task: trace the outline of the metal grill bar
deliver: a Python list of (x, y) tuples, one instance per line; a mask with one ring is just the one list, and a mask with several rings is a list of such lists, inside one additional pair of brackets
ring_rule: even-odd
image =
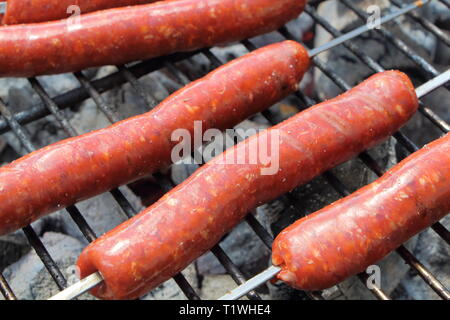
[(93, 100), (98, 107), (105, 115), (110, 122), (113, 123), (120, 121), (120, 118), (117, 112), (107, 105), (106, 103), (99, 93), (85, 76), (81, 72), (77, 72), (73, 74), (81, 84), (82, 86)]
[[(198, 53), (198, 51), (186, 53), (181, 53), (149, 60), (136, 64), (129, 68), (130, 72), (136, 77), (141, 77), (151, 72), (158, 70), (165, 61), (179, 61), (185, 59)], [(57, 96), (53, 98), (54, 102), (62, 109), (70, 107), (82, 102), (90, 97), (83, 86)], [(26, 111), (19, 112), (12, 117), (19, 124), (26, 124), (44, 117), (50, 114), (49, 110), (45, 106), (45, 105), (41, 103), (32, 106)], [(126, 78), (119, 72), (117, 72), (91, 82), (93, 87), (97, 89), (100, 94), (115, 87), (126, 83)], [(4, 117), (0, 117), (0, 134), (8, 131), (10, 127), (8, 123)]]
[[(428, 20), (419, 15), (418, 13), (414, 12), (410, 12), (406, 14), (406, 15), (414, 20), (420, 24), (427, 30), (431, 32), (433, 34), (440, 40), (448, 46), (450, 46), (450, 39), (446, 33), (445, 33)], [(398, 7), (402, 7), (403, 5), (400, 1), (396, 0), (391, 0), (389, 1)]]
[(24, 232), (28, 241), (35, 251), (48, 271), (60, 290), (64, 289), (67, 285), (67, 281), (62, 273), (37, 235), (30, 225), (22, 229)]
[(260, 239), (268, 249), (271, 249), (273, 241), (272, 237), (269, 233), (260, 223), (253, 214), (256, 214), (256, 211), (251, 212), (253, 213), (248, 214), (246, 218), (246, 222), (254, 231)]
[(430, 273), (424, 265), (404, 246), (400, 246), (396, 251), (415, 271), (417, 271), (420, 277), (443, 299), (450, 300), (450, 293), (440, 281)]
[[(28, 226), (22, 229), (27, 239), (30, 244), (34, 249), (41, 260), (60, 289), (65, 289), (67, 282), (63, 275), (37, 235), (31, 226)], [(33, 146), (28, 138), (26, 131), (20, 127), (20, 126), (13, 118), (11, 112), (7, 108), (3, 101), (0, 98), (0, 112), (6, 120), (12, 129), (17, 138), (18, 138), (27, 150), (33, 150)]]
[[(392, 34), (386, 30), (377, 30), (383, 33), (383, 35), (388, 34), (388, 38), (397, 48), (408, 56), (420, 67), (426, 72), (428, 73), (427, 66), (419, 62), (420, 59), (425, 60), (417, 55), (400, 40), (394, 38)], [(432, 110), (428, 108), (421, 102), (419, 111), (427, 117), (431, 121), (442, 131), (445, 133), (449, 132), (450, 125), (438, 117)], [(367, 55), (356, 48), (346, 47), (348, 48), (372, 69), (377, 72), (383, 71), (383, 68), (376, 63), (371, 59), (367, 61)], [(353, 11), (363, 20), (367, 19), (368, 15), (347, 0), (343, 0), (343, 4), (350, 8)], [(319, 19), (322, 26), (329, 32), (335, 36), (341, 34), (326, 21), (320, 17), (316, 15), (317, 19)], [(437, 70), (432, 70), (432, 73), (435, 78), (438, 74)], [(439, 30), (439, 29), (428, 21), (428, 24)], [(410, 14), (416, 14), (413, 10)], [(448, 88), (448, 84), (444, 87)], [(447, 41), (449, 40), (447, 36)]]
[[(375, 296), (380, 300), (385, 300), (383, 301), (390, 300), (391, 300), (378, 286), (372, 285), (370, 289)], [(358, 274), (358, 277), (362, 283), (367, 283), (368, 279), (369, 276), (365, 273), (362, 273)]]
[(450, 233), (442, 224), (438, 223), (432, 226), (432, 228), (440, 237), (444, 239), (446, 243), (450, 245)]
[[(313, 63), (337, 85), (343, 90), (348, 90), (352, 87), (344, 82), (345, 81), (334, 73), (326, 64), (321, 62), (317, 57), (313, 58)], [(380, 65), (357, 48), (357, 47), (350, 43), (344, 44), (350, 51), (356, 55), (368, 66), (373, 70), (377, 72), (385, 71)], [(440, 129), (446, 134), (450, 125), (447, 123), (432, 111), (426, 107), (422, 103), (419, 110), (425, 115)], [(326, 30), (330, 31), (334, 36), (339, 36), (341, 32), (339, 32), (326, 22), (326, 21), (322, 19), (319, 23), (323, 23), (327, 25)], [(279, 31), (286, 37), (290, 39), (295, 40), (288, 30), (284, 28)], [(414, 147), (415, 151), (419, 148)], [(440, 76), (439, 74), (436, 78)]]
[(79, 134), (70, 124), (68, 120), (67, 120), (62, 112), (49, 96), (48, 96), (43, 88), (36, 78), (28, 78), (29, 82), (35, 92), (37, 92), (40, 98), (51, 113), (57, 120), (61, 126), (68, 136), (75, 136)]
[[(429, 63), (425, 59), (418, 55), (401, 40), (397, 38), (390, 32), (383, 28), (375, 30), (382, 35), (387, 39), (398, 49), (415, 63), (423, 70), (428, 74), (429, 78), (437, 77), (440, 73)], [(361, 20), (366, 21), (370, 16), (360, 9), (348, 0), (342, 0), (342, 3), (359, 16)], [(444, 86), (448, 89), (449, 87), (448, 85)]]
[(129, 82), (136, 92), (139, 95), (149, 108), (149, 109), (153, 109), (158, 103), (157, 99), (151, 95), (148, 91), (146, 91), (138, 81), (138, 80), (132, 72), (127, 68), (123, 65), (116, 66), (123, 75), (128, 82)]
[(17, 299), (3, 275), (0, 272), (0, 291), (7, 301), (8, 300), (17, 300)]
[[(76, 131), (65, 118), (56, 105), (48, 96), (43, 88), (38, 81), (34, 78), (30, 78), (29, 81), (32, 87), (38, 94), (45, 104), (54, 115), (61, 126), (66, 132), (70, 136), (74, 136), (79, 134)], [(91, 242), (97, 238), (95, 234), (79, 211), (75, 206), (71, 206), (66, 209), (81, 231), (87, 240)], [(31, 141), (27, 139), (23, 141), (25, 141), (31, 145)], [(29, 149), (28, 152), (34, 151), (34, 146), (33, 149)]]
[(201, 300), (199, 296), (198, 295), (184, 276), (180, 273), (176, 275), (173, 278), (177, 284), (181, 289), (185, 295), (189, 300)]
[[(371, 69), (376, 72), (381, 72), (386, 70), (383, 67), (361, 50), (355, 44), (349, 41), (343, 44), (343, 45), (359, 58), (359, 59)], [(419, 111), (421, 112), (444, 132), (449, 132), (446, 129), (445, 122), (441, 119), (433, 112), (422, 104), (421, 102)], [(328, 32), (335, 37), (338, 37), (342, 35), (342, 33), (336, 29), (324, 19), (313, 12), (307, 8), (306, 11), (314, 19)], [(349, 86), (340, 81), (340, 86), (345, 87), (347, 91), (350, 86)], [(433, 77), (440, 76), (437, 72)]]
[[(319, 54), (347, 41), (357, 37), (357, 36), (362, 34), (372, 29), (368, 24), (365, 24), (347, 33), (341, 37), (332, 40), (326, 44), (322, 46), (317, 48), (311, 49), (309, 53), (311, 57)], [(409, 5), (403, 7), (396, 11), (381, 18), (379, 23), (382, 25), (389, 21), (390, 21), (411, 11), (419, 7), (424, 5), (430, 1), (428, 0), (423, 0), (421, 1), (417, 1)]]
[(128, 200), (120, 190), (116, 188), (110, 191), (111, 194), (117, 203), (118, 203), (126, 217), (128, 219), (134, 216), (137, 212), (137, 211), (131, 204)]
[[(246, 280), (244, 276), (238, 268), (234, 264), (219, 245), (217, 245), (211, 249), (211, 251), (226, 269), (235, 282), (239, 285), (245, 282)], [(252, 290), (246, 293), (246, 295), (250, 300), (261, 300), (261, 298), (255, 291)]]
[(439, 0), (439, 1), (449, 8), (450, 8), (450, 1), (448, 0)]

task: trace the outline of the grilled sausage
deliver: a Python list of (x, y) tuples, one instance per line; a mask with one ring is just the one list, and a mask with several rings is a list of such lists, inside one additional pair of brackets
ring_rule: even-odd
[(203, 132), (210, 128), (224, 129), (231, 128), (253, 114), (262, 111), (296, 90), (299, 82), (309, 65), (309, 58), (306, 50), (298, 43), (291, 41), (285, 41), (262, 48), (222, 66), (205, 77), (181, 89), (165, 100), (153, 111), (122, 121), (107, 128), (62, 141), (41, 149), (0, 168), (0, 235), (10, 232), (26, 225), (45, 214), (65, 207), (132, 181), (171, 163), (171, 150), (177, 142), (171, 141), (172, 132), (185, 127), (192, 135), (194, 130), (194, 121), (201, 120)]
[(33, 23), (43, 22), (62, 19), (70, 17), (75, 12), (67, 11), (73, 6), (78, 6), (80, 12), (78, 13), (82, 14), (105, 9), (156, 2), (158, 0), (8, 0), (6, 13), (2, 21), (6, 25)]
[(219, 44), (232, 42), (275, 30), (300, 14), (304, 7), (306, 0), (177, 0), (173, 1), (163, 1), (147, 5), (110, 9), (79, 16), (79, 20), (74, 19), (35, 24), (0, 27), (0, 76), (30, 76), (70, 72), (96, 66), (121, 64), (182, 51), (187, 51)]
[(443, 218), (450, 210), (450, 135), (446, 135), (415, 153), (394, 167), (373, 183), (319, 211), (298, 221), (280, 233), (273, 244), (273, 264), (281, 266), (282, 270), (277, 277), (296, 288), (306, 290), (321, 290), (332, 286), (355, 274), (363, 271), (416, 234)]
[[(413, 86), (407, 76), (397, 71), (390, 71), (375, 75), (356, 87), (336, 98), (313, 107), (274, 127), (244, 141), (209, 162), (192, 175), (189, 179), (175, 188), (150, 207), (98, 239), (83, 251), (77, 263), (82, 278), (96, 271), (101, 273), (105, 280), (91, 292), (96, 296), (105, 299), (126, 299), (139, 297), (179, 272), (214, 245), (251, 210), (291, 190), (298, 185), (305, 183), (321, 173), (379, 143), (401, 127), (416, 111), (418, 103)], [(256, 154), (263, 155), (266, 146), (268, 157), (258, 156), (254, 163), (248, 158)], [(277, 162), (272, 172), (264, 171)]]

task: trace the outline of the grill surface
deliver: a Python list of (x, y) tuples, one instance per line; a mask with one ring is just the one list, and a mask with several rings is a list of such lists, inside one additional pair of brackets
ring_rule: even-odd
[[(106, 103), (101, 94), (125, 83), (130, 83), (135, 92), (151, 109), (157, 105), (157, 100), (139, 84), (139, 78), (153, 71), (166, 68), (184, 85), (193, 80), (173, 64), (196, 55), (204, 55), (209, 61), (213, 70), (223, 63), (209, 48), (197, 52), (175, 54), (138, 63), (131, 66), (117, 66), (118, 71), (103, 78), (91, 81), (80, 72), (74, 73), (80, 87), (53, 97), (48, 94), (36, 78), (27, 79), (31, 86), (41, 99), (42, 103), (30, 106), (27, 110), (12, 114), (4, 102), (0, 100), (0, 133), (12, 131), (28, 152), (32, 152), (34, 147), (24, 125), (52, 114), (69, 137), (78, 135), (61, 110), (75, 105), (91, 97), (96, 105), (106, 116), (111, 123), (117, 122), (121, 117)], [(67, 281), (39, 238), (30, 225), (23, 230), (30, 244), (34, 249), (59, 288), (63, 289), (67, 287)], [(450, 299), (450, 293), (439, 281), (409, 250), (402, 246), (396, 252), (442, 299)], [(379, 33), (403, 55), (412, 61), (431, 79), (440, 74), (434, 67), (412, 49), (385, 28), (374, 31)], [(241, 285), (246, 279), (219, 244), (211, 250), (235, 282)], [(408, 18), (422, 26), (424, 30), (431, 33), (447, 47), (450, 43), (450, 38), (438, 27), (416, 13), (412, 12), (407, 14)], [(375, 72), (384, 71), (383, 67), (374, 60), (352, 41), (342, 44), (356, 56), (361, 64), (365, 65)], [(97, 237), (75, 205), (65, 209), (90, 243)], [(316, 56), (313, 60), (313, 67), (317, 68), (333, 81), (342, 91), (352, 88), (322, 60)], [(334, 37), (339, 37), (341, 33), (316, 13), (315, 6), (322, 1), (311, 1), (304, 12)], [(247, 223), (270, 250), (273, 239), (269, 233), (251, 213), (246, 218)], [(421, 102), (419, 111), (443, 133), (448, 133), (450, 125)], [(121, 207), (125, 217), (129, 218), (138, 213), (120, 190), (116, 189), (109, 192)], [(188, 299), (199, 300), (199, 295), (181, 273), (173, 278)], [(322, 176), (343, 196), (350, 194), (349, 190), (331, 171)], [(400, 131), (393, 136), (410, 154), (420, 148)], [(378, 176), (382, 175), (383, 171), (369, 154), (364, 152), (359, 156), (364, 164)], [(17, 299), (4, 277), (0, 273), (0, 290), (6, 300)], [(362, 24), (366, 22), (368, 15), (349, 0), (341, 0), (343, 4), (360, 18)], [(312, 106), (318, 102), (298, 91), (295, 95), (300, 103), (299, 110)], [(431, 228), (450, 246), (450, 233), (442, 224), (438, 223)], [(175, 184), (162, 174), (155, 175), (164, 192), (170, 190)], [(389, 299), (388, 295), (376, 287), (370, 290), (377, 299)], [(284, 38), (299, 41), (284, 27), (278, 31)], [(311, 299), (323, 299), (321, 292), (307, 292), (306, 295)], [(249, 51), (256, 50), (255, 46), (249, 39), (241, 42)], [(262, 299), (256, 291), (249, 291), (246, 297), (252, 300)], [(302, 204), (287, 194), (290, 204), (295, 208), (299, 208)], [(269, 112), (261, 113), (271, 124), (275, 124), (273, 117)], [(390, 0), (392, 8), (402, 7), (402, 2), (398, 0)], [(442, 3), (450, 9), (450, 2), (446, 0), (438, 0)], [(367, 274), (359, 274), (361, 281), (365, 281)]]

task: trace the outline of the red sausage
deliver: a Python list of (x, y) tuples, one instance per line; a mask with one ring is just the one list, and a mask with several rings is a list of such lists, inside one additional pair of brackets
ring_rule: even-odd
[(31, 23), (43, 22), (62, 19), (70, 17), (74, 12), (68, 9), (72, 6), (78, 6), (80, 11), (79, 14), (83, 14), (104, 9), (114, 8), (155, 2), (158, 0), (9, 0), (7, 3), (7, 8), (6, 13), (3, 19), (3, 24), (9, 25)]
[(383, 176), (371, 184), (319, 211), (298, 221), (279, 234), (273, 245), (273, 263), (282, 267), (282, 271), (278, 274), (278, 278), (297, 288), (305, 290), (321, 290), (332, 286), (355, 274), (363, 271), (416, 234), (443, 218), (450, 210), (450, 135), (446, 135), (415, 153), (390, 170)]
[(0, 76), (22, 77), (69, 72), (96, 66), (121, 64), (133, 61), (146, 59), (176, 52), (187, 51), (240, 40), (275, 30), (300, 14), (304, 7), (306, 0), (177, 0), (164, 1), (146, 5), (112, 9), (79, 16), (79, 22), (75, 19), (50, 22), (37, 24), (8, 26), (0, 28)]
[(216, 128), (221, 130), (232, 127), (255, 113), (262, 111), (296, 90), (299, 82), (310, 64), (307, 52), (298, 42), (285, 41), (262, 48), (229, 63), (173, 94), (152, 111), (120, 122), (107, 128), (65, 140), (41, 149), (0, 168), (0, 235), (10, 232), (24, 226), (48, 213), (102, 193), (153, 172), (171, 163), (171, 152), (176, 142), (171, 141), (172, 132), (185, 127), (192, 135), (194, 128), (194, 120), (203, 121), (202, 129)]
[[(124, 299), (137, 298), (176, 274), (213, 246), (252, 209), (277, 197), (310, 180), (321, 173), (349, 159), (382, 141), (401, 127), (416, 111), (418, 103), (414, 88), (406, 75), (395, 70), (375, 75), (343, 95), (313, 107), (274, 127), (244, 141), (206, 164), (183, 183), (179, 185), (153, 205), (139, 214), (98, 239), (83, 251), (77, 263), (83, 278), (98, 270), (106, 280), (92, 291), (95, 296), (105, 299)], [(258, 154), (267, 143), (272, 164), (258, 156), (257, 162), (246, 161), (229, 164), (223, 160)], [(268, 173), (261, 170), (270, 168), (276, 161), (275, 171)], [(273, 148), (278, 140), (280, 149)]]

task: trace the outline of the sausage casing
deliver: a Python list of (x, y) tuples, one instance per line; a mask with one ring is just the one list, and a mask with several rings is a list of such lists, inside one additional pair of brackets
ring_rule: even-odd
[(305, 290), (321, 290), (332, 286), (355, 274), (363, 271), (369, 266), (375, 263), (413, 236), (443, 218), (450, 210), (450, 135), (446, 135), (421, 149), (401, 162), (376, 181), (323, 209), (298, 221), (280, 233), (273, 244), (273, 263), (282, 267), (282, 271), (278, 274), (278, 278), (297, 288)]
[[(82, 14), (105, 9), (156, 2), (158, 0), (8, 0), (7, 5), (7, 9), (2, 21), (4, 25), (22, 24), (44, 22), (67, 18), (76, 13)], [(74, 10), (76, 5), (79, 9), (79, 12)]]
[(35, 24), (4, 26), (0, 30), (0, 76), (9, 77), (27, 77), (46, 74), (70, 72), (96, 66), (121, 64), (182, 51), (188, 51), (244, 39), (275, 30), (301, 13), (307, 0), (176, 0), (164, 1), (146, 5), (110, 9), (79, 16), (78, 18)]
[[(124, 299), (137, 298), (176, 274), (213, 246), (250, 211), (339, 164), (382, 141), (400, 128), (416, 111), (418, 103), (414, 88), (406, 75), (395, 70), (375, 75), (341, 96), (306, 110), (276, 126), (244, 141), (212, 160), (146, 210), (99, 238), (83, 251), (77, 263), (82, 278), (98, 270), (106, 280), (91, 292), (98, 297), (105, 299)], [(278, 168), (270, 174), (262, 174), (263, 170), (271, 165), (266, 161), (237, 163), (228, 162), (223, 159), (235, 159), (258, 151), (266, 144), (272, 162), (278, 159)], [(273, 137), (278, 137), (279, 147), (272, 149)]]

